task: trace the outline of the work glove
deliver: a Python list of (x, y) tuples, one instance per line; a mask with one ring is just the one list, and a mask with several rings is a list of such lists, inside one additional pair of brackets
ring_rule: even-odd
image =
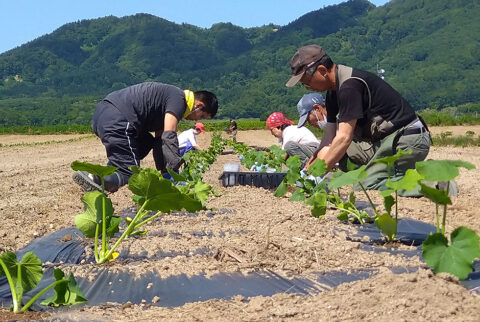
[(166, 131), (161, 134), (162, 144), (162, 148), (163, 156), (165, 164), (165, 168), (172, 169), (170, 170), (178, 171), (179, 167), (180, 167), (182, 162), (182, 158), (179, 152), (179, 147), (177, 135), (175, 131)]
[(155, 163), (156, 169), (161, 172), (166, 172), (164, 156), (163, 157), (162, 144), (162, 138), (157, 136), (154, 140), (153, 149), (153, 156)]

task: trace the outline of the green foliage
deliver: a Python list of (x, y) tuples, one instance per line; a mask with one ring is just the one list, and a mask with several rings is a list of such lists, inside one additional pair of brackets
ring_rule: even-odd
[[(479, 7), (475, 2), (464, 0), (419, 1), (415, 0), (392, 1), (376, 9), (369, 1), (353, 0), (310, 12), (285, 26), (268, 25), (252, 28), (243, 28), (227, 23), (217, 23), (207, 30), (187, 24), (178, 25), (155, 16), (142, 14), (120, 18), (108, 17), (66, 24), (53, 32), (0, 55), (0, 126), (28, 125), (32, 126), (53, 125), (88, 124), (96, 102), (112, 91), (143, 81), (158, 81), (192, 89), (209, 89), (216, 93), (220, 102), (219, 118), (264, 117), (274, 111), (282, 111), (289, 117), (296, 117), (296, 104), (305, 90), (299, 86), (288, 90), (284, 85), (289, 75), (288, 60), (299, 46), (311, 43), (321, 44), (335, 62), (375, 72), (377, 65), (386, 70), (385, 79), (406, 98), (416, 110), (428, 108), (436, 112), (425, 118), (428, 124), (467, 124), (478, 121), (480, 89), (477, 85), (480, 81), (478, 56), (480, 35), (470, 31), (479, 29)], [(448, 109), (453, 106), (458, 106), (453, 114)]]
[(59, 307), (58, 306), (62, 305), (74, 305), (74, 304), (87, 302), (87, 300), (82, 293), (77, 284), (74, 278), (72, 273), (70, 273), (68, 278), (68, 282), (63, 282), (65, 279), (65, 275), (63, 271), (59, 269), (54, 269), (54, 277), (57, 282), (61, 282), (63, 283), (57, 283), (54, 288), (54, 294), (49, 298), (41, 302), (42, 305)]
[(43, 302), (40, 304), (47, 305), (53, 304), (54, 306), (65, 305), (72, 305), (85, 302), (87, 301), (78, 287), (72, 273), (68, 279), (64, 279), (64, 273), (59, 269), (54, 269), (54, 277), (57, 280), (39, 292), (26, 304), (22, 308), (22, 298), (25, 293), (35, 288), (43, 277), (42, 264), (39, 258), (31, 252), (27, 252), (23, 257), (21, 261), (17, 262), (16, 254), (12, 252), (7, 252), (0, 255), (0, 276), (6, 276), (12, 296), (12, 311), (15, 313), (25, 312), (39, 297), (51, 288), (54, 288), (54, 296), (50, 299)]
[(241, 162), (246, 168), (251, 169), (253, 165), (261, 168), (261, 172), (266, 172), (267, 169), (272, 170), (272, 169), (276, 172), (283, 172), (282, 168), (284, 163), (284, 156), (286, 152), (277, 145), (273, 145), (261, 151), (242, 143), (234, 142), (231, 140), (224, 140), (228, 146), (232, 147), (234, 152), (241, 156)]
[[(85, 212), (74, 217), (74, 221), (76, 226), (86, 237), (91, 238), (95, 237), (97, 226), (101, 224), (103, 219), (103, 215), (105, 212), (105, 217), (107, 228), (106, 235), (111, 238), (115, 233), (119, 231), (118, 227), (121, 221), (121, 218), (113, 215), (114, 210), (110, 199), (104, 199), (104, 194), (98, 191), (91, 192), (88, 192), (83, 195), (81, 199), (84, 206)], [(103, 204), (105, 201), (105, 207)]]
[[(126, 218), (127, 227), (114, 245), (110, 247), (109, 242), (115, 233), (119, 232), (120, 217), (113, 215), (114, 211), (111, 200), (107, 197), (104, 191), (104, 177), (113, 174), (117, 167), (105, 166), (76, 161), (72, 162), (72, 169), (78, 171), (85, 171), (100, 176), (102, 183), (102, 192), (96, 191), (85, 193), (81, 200), (85, 206), (85, 212), (76, 216), (75, 221), (76, 226), (86, 237), (94, 238), (94, 252), (96, 263), (102, 263), (113, 260), (119, 255), (114, 251), (124, 239), (133, 236), (146, 234), (146, 230), (139, 230), (142, 226), (158, 217), (163, 213), (184, 209), (193, 212), (203, 209), (206, 201), (211, 192), (210, 185), (201, 182), (201, 176), (215, 160), (217, 155), (223, 150), (223, 144), (219, 134), (213, 134), (211, 145), (207, 151), (197, 151), (199, 154), (189, 154), (186, 159), (192, 161), (185, 166), (181, 174), (170, 171), (171, 175), (177, 184), (167, 179), (158, 171), (151, 169), (143, 169), (137, 166), (129, 167), (134, 174), (129, 178), (128, 187), (133, 193), (132, 200), (137, 204), (137, 213), (134, 218)], [(101, 250), (98, 244), (101, 238)], [(156, 212), (152, 216), (149, 212)]]
[(480, 257), (479, 236), (472, 230), (465, 227), (459, 227), (452, 232), (450, 245), (445, 235), (438, 233), (429, 235), (422, 245), (423, 257), (426, 263), (433, 268), (435, 273), (446, 272), (451, 274), (461, 279), (465, 279), (472, 270), (472, 265), (475, 259)]

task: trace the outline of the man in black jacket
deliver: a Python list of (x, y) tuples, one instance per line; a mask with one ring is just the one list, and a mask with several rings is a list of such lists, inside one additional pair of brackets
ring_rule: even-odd
[(330, 170), (339, 162), (341, 168), (345, 171), (347, 158), (359, 165), (365, 165), (369, 176), (362, 182), (367, 189), (384, 189), (389, 173), (386, 165), (373, 162), (374, 160), (393, 155), (400, 150), (412, 150), (412, 154), (404, 156), (396, 162), (390, 176), (393, 181), (402, 178), (407, 170), (415, 168), (415, 162), (426, 159), (430, 146), (430, 134), (427, 127), (407, 101), (383, 79), (372, 73), (342, 65), (336, 65), (320, 46), (308, 45), (298, 49), (289, 62), (293, 75), (285, 86), (292, 87), (300, 81), (307, 89), (319, 92), (327, 91), (326, 96), (327, 124), (319, 148), (306, 167), (317, 157), (324, 159)]
[[(110, 93), (96, 106), (92, 120), (92, 128), (95, 133), (102, 141), (106, 149), (109, 164), (119, 168), (113, 175), (105, 178), (105, 189), (110, 192), (114, 192), (127, 183), (132, 173), (128, 168), (133, 165), (140, 165), (140, 161), (153, 149), (153, 155), (157, 170), (165, 172), (167, 168), (177, 171), (181, 164), (177, 135), (177, 125), (182, 118), (190, 120), (199, 120), (215, 116), (218, 109), (218, 103), (215, 94), (207, 91), (198, 91), (182, 90), (176, 86), (155, 82), (145, 82)], [(100, 178), (82, 171), (76, 171), (73, 176), (74, 181), (86, 191), (100, 190)], [(149, 132), (155, 132), (155, 136)]]

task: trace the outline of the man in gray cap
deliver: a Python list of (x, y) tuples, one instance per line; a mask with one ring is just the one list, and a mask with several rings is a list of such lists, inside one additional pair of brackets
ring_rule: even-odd
[[(341, 65), (336, 65), (320, 46), (308, 45), (298, 49), (291, 59), (290, 64), (293, 75), (285, 86), (292, 87), (300, 81), (307, 89), (319, 92), (327, 91), (326, 96), (327, 123), (320, 147), (306, 166), (310, 165), (316, 157), (324, 159), (330, 170), (338, 163), (341, 169), (346, 170), (347, 158), (359, 165), (365, 165), (369, 176), (362, 182), (367, 189), (386, 189), (385, 184), (388, 178), (388, 170), (386, 165), (373, 162), (374, 160), (395, 154), (400, 150), (412, 150), (411, 154), (403, 157), (396, 162), (390, 176), (393, 181), (402, 178), (407, 170), (415, 168), (415, 162), (426, 159), (430, 146), (430, 134), (425, 124), (416, 114), (413, 108), (401, 95), (382, 79), (373, 73)], [(418, 191), (404, 192), (403, 195), (419, 195)]]

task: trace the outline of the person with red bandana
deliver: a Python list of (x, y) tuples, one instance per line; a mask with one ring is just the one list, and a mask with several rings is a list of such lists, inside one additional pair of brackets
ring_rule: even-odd
[(286, 150), (285, 161), (288, 157), (296, 155), (299, 157), (303, 167), (318, 148), (320, 143), (313, 133), (307, 128), (294, 126), (292, 121), (287, 119), (283, 114), (279, 112), (273, 113), (267, 118), (266, 123), (267, 128), (270, 129), (272, 135), (278, 138), (280, 143), (282, 144), (282, 149)]

